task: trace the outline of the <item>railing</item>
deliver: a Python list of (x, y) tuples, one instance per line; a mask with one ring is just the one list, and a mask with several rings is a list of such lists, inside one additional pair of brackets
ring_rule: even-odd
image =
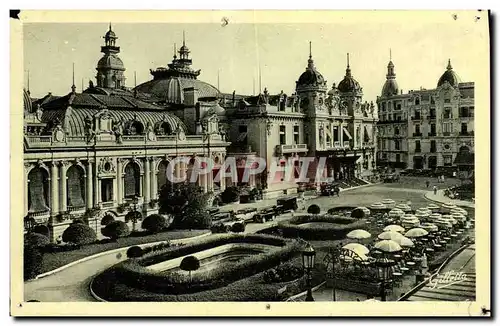
[(417, 133), (416, 131), (414, 134), (413, 132), (413, 137), (421, 137), (422, 135), (422, 133), (420, 132)]
[(413, 116), (412, 115), (411, 120), (420, 120), (423, 118), (420, 116)]
[(158, 135), (160, 136), (156, 136), (157, 141), (174, 141), (176, 140), (176, 136), (168, 135)]
[(127, 136), (122, 136), (122, 141), (138, 141), (145, 142), (145, 136), (143, 135), (125, 135)]
[(435, 137), (436, 135), (435, 131), (434, 133), (428, 133), (428, 136), (431, 137)]
[(343, 147), (350, 147), (350, 141), (344, 141), (343, 143)]
[(435, 120), (436, 118), (436, 116), (434, 115), (431, 115), (427, 116), (427, 119), (430, 120)]
[(72, 212), (81, 211), (85, 210), (85, 206), (68, 206), (67, 208), (69, 212)]
[(341, 147), (341, 146), (340, 143), (341, 145), (340, 141), (334, 141), (333, 146), (336, 147)]
[(449, 132), (443, 132), (443, 136), (449, 136), (452, 134)]
[(474, 131), (469, 131), (471, 132), (461, 132), (460, 131), (459, 136), (474, 136)]
[(51, 210), (45, 210), (47, 211), (32, 212), (28, 212), (28, 216), (31, 217), (35, 218), (38, 217), (44, 217), (49, 215), (50, 211)]
[(41, 143), (44, 144), (51, 143), (52, 136), (41, 136), (31, 135), (27, 135), (25, 136), (29, 143), (37, 144)]

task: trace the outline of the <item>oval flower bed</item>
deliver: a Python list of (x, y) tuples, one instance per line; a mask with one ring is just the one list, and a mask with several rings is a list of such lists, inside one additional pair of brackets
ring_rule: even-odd
[[(201, 240), (200, 242), (166, 249), (160, 252), (148, 254), (140, 258), (130, 259), (115, 266), (96, 277), (93, 282), (92, 289), (101, 298), (111, 301), (141, 301), (148, 300), (149, 294), (169, 295), (195, 294), (198, 292), (216, 289), (272, 268), (283, 262), (287, 261), (300, 252), (301, 246), (297, 241), (292, 241), (274, 236), (253, 234), (249, 235), (221, 234)], [(245, 257), (236, 262), (224, 264), (217, 268), (209, 271), (194, 274), (191, 281), (185, 274), (169, 271), (156, 271), (147, 267), (163, 262), (206, 250), (230, 244), (247, 244), (273, 245), (267, 252)], [(129, 289), (125, 291), (120, 291), (119, 296), (115, 290), (120, 287)], [(172, 298), (165, 298), (165, 301), (172, 301)]]
[(305, 216), (297, 216), (287, 221), (278, 224), (278, 228), (284, 237), (291, 238), (297, 238), (299, 237), (306, 240), (333, 240), (344, 239), (347, 233), (355, 229), (364, 227), (367, 222), (363, 219), (358, 219), (347, 217), (342, 217), (333, 215), (311, 216), (303, 215)]

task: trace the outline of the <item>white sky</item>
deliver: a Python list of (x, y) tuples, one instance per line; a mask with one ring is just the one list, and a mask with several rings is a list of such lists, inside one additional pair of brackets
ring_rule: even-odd
[[(182, 30), (186, 31), (186, 43), (190, 49), (194, 69), (201, 69), (200, 79), (217, 86), (217, 72), (220, 71), (220, 88), (222, 92), (244, 94), (252, 94), (254, 81), (257, 92), (259, 84), (258, 72), (260, 63), (262, 75), (262, 88), (267, 87), (272, 94), (282, 91), (289, 94), (294, 91), (296, 81), (307, 65), (309, 41), (312, 41), (313, 55), (316, 66), (326, 79), (329, 89), (334, 81), (338, 85), (345, 73), (347, 52), (349, 52), (352, 73), (364, 89), (364, 101), (375, 101), (385, 80), (390, 47), (399, 86), (404, 92), (421, 87), (434, 88), (440, 76), (445, 70), (448, 58), (452, 59), (452, 65), (463, 81), (471, 81), (478, 74), (474, 66), (475, 52), (470, 49), (484, 45), (484, 29), (474, 29), (474, 23), (450, 19), (450, 22), (445, 24), (428, 22), (424, 25), (393, 23), (342, 24), (337, 22), (329, 24), (231, 24), (222, 28), (220, 24), (154, 24), (122, 23), (113, 24), (113, 29), (118, 36), (117, 45), (121, 47), (120, 56), (126, 67), (126, 86), (134, 86), (134, 72), (136, 72), (138, 84), (150, 80), (149, 69), (164, 66), (172, 60), (174, 42), (179, 47), (182, 42)], [(70, 90), (72, 75), (72, 63), (75, 62), (75, 75), (77, 90), (81, 91), (82, 77), (86, 88), (89, 80), (95, 81), (95, 67), (101, 55), (100, 46), (104, 44), (103, 36), (108, 28), (108, 23), (31, 23), (24, 26), (24, 56), (25, 80), (30, 70), (30, 90), (33, 97), (39, 97), (49, 92), (58, 95), (67, 94)]]

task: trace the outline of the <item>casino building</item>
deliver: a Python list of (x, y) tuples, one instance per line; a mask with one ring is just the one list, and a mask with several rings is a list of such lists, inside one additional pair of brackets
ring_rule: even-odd
[[(363, 102), (363, 89), (353, 76), (348, 58), (346, 73), (337, 86), (328, 87), (326, 80), (316, 67), (311, 52), (305, 70), (296, 81), (294, 94), (288, 95), (282, 92), (273, 96), (266, 90), (254, 96), (220, 93), (217, 88), (199, 79), (201, 71), (192, 68), (193, 63), (185, 40), (168, 65), (150, 71), (152, 79), (133, 88), (127, 87), (124, 72), (126, 68), (119, 56), (118, 38), (110, 25), (101, 48), (102, 56), (97, 63), (95, 85), (92, 81), (84, 91), (77, 92), (74, 82), (67, 94), (60, 96), (50, 94), (38, 99), (31, 98), (28, 90), (24, 91), (24, 208), (26, 228), (35, 227), (55, 240), (75, 218), (85, 216), (98, 235), (102, 218), (109, 214), (116, 220), (125, 220), (126, 213), (132, 206), (144, 216), (158, 212), (158, 190), (167, 183), (167, 166), (176, 158), (187, 158), (184, 162), (175, 165), (172, 173), (177, 177), (191, 177), (198, 158), (211, 158), (215, 164), (211, 173), (199, 176), (195, 181), (207, 192), (218, 193), (230, 185), (260, 187), (267, 199), (297, 192), (297, 179), (302, 168), (299, 158), (306, 156), (315, 158), (306, 174), (311, 178), (319, 176), (338, 180), (344, 188), (366, 183), (361, 179), (368, 177), (375, 167), (377, 112), (373, 103)], [(267, 165), (262, 174), (243, 181), (244, 170), (255, 157), (265, 158)], [(235, 158), (237, 168), (225, 170), (226, 177), (215, 179), (229, 157)], [(271, 169), (281, 170), (272, 181), (267, 179)], [(323, 157), (327, 164), (320, 169), (318, 163)]]

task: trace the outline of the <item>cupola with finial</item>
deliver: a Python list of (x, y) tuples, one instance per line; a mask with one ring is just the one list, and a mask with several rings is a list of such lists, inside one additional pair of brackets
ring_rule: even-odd
[(350, 66), (349, 57), (349, 53), (347, 53), (347, 64), (346, 73), (343, 80), (339, 83), (337, 88), (340, 93), (360, 93), (362, 90), (359, 83), (353, 78)]
[(120, 51), (120, 47), (116, 46), (116, 41), (118, 38), (112, 29), (111, 22), (109, 25), (109, 29), (103, 38), (105, 41), (105, 45), (101, 47), (101, 52), (105, 54), (103, 56), (98, 62), (96, 70), (97, 70), (97, 86), (105, 88), (121, 88), (125, 86), (125, 78), (124, 74), (125, 68), (122, 60), (117, 56)]
[(304, 90), (310, 91), (312, 86), (312, 88), (320, 88), (326, 91), (326, 83), (324, 78), (320, 72), (315, 68), (314, 61), (312, 57), (312, 44), (313, 43), (309, 42), (309, 53), (308, 64), (306, 70), (300, 76), (296, 84), (296, 89), (298, 93)]
[(396, 81), (396, 75), (394, 71), (394, 65), (392, 61), (392, 52), (390, 49), (390, 60), (388, 64), (387, 69), (386, 81), (382, 89), (382, 96), (387, 97), (398, 95), (399, 91), (399, 89), (398, 85)]
[(443, 73), (438, 82), (437, 86), (439, 87), (443, 85), (447, 82), (453, 87), (457, 87), (460, 82), (460, 78), (459, 77), (455, 72), (451, 64), (451, 60), (449, 59), (448, 61), (447, 70)]

